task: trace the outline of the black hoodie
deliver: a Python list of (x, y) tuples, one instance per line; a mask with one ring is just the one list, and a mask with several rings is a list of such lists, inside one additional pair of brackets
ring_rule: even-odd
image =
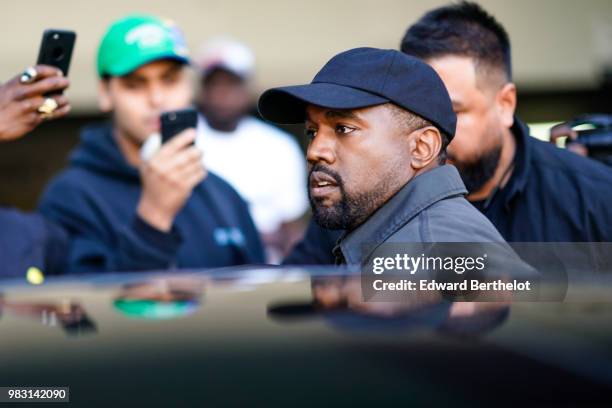
[(250, 217), (246, 203), (240, 197), (224, 180), (209, 172), (205, 180), (197, 186), (183, 208), (176, 216), (172, 230), (168, 234), (155, 229), (137, 216), (136, 209), (141, 193), (141, 183), (138, 170), (126, 161), (114, 139), (111, 126), (104, 125), (85, 128), (81, 136), (81, 142), (71, 156), (69, 167), (53, 180), (47, 189), (40, 203), (40, 212), (64, 226), (71, 238), (68, 263), (68, 272), (78, 272), (156, 270), (174, 267), (187, 268), (219, 267), (249, 263), (262, 263), (264, 259), (260, 238)]

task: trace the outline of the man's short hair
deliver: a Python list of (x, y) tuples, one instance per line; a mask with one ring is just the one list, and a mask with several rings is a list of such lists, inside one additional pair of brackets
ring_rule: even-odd
[(409, 27), (401, 43), (401, 51), (405, 53), (422, 59), (426, 59), (451, 55), (458, 55), (472, 58), (477, 69), (487, 72), (491, 69), (503, 73), (505, 81), (511, 81), (512, 77), (511, 60), (511, 48), (509, 38), (503, 27), (496, 19), (477, 4), (463, 1), (462, 2), (434, 9), (427, 13), (413, 25)]
[[(407, 134), (419, 129), (430, 126), (437, 127), (427, 120), (412, 112), (398, 106), (392, 103), (387, 103), (386, 106), (391, 112), (398, 124)], [(448, 136), (438, 128), (441, 136), (441, 147), (438, 158), (439, 158), (439, 164), (443, 164), (446, 160), (446, 149), (450, 141)]]

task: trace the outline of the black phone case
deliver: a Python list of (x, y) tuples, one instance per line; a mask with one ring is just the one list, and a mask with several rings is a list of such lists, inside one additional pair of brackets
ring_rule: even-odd
[(166, 112), (161, 115), (161, 131), (162, 143), (165, 143), (173, 137), (184, 130), (190, 128), (196, 128), (197, 124), (197, 112), (193, 109), (185, 109), (182, 110)]
[(49, 29), (44, 31), (37, 61), (37, 64), (41, 64), (53, 66), (58, 68), (63, 72), (64, 76), (68, 75), (71, 58), (76, 38), (76, 33), (72, 31)]

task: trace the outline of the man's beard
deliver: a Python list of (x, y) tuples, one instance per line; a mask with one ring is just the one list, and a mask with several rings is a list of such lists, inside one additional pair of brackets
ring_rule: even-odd
[(492, 178), (497, 168), (500, 159), (502, 146), (501, 144), (486, 152), (479, 157), (475, 161), (467, 163), (458, 161), (452, 157), (448, 157), (451, 159), (452, 163), (458, 170), (468, 192), (471, 193), (478, 191)]
[(340, 201), (330, 206), (323, 205), (322, 200), (312, 197), (309, 186), (308, 191), (310, 203), (313, 213), (313, 219), (323, 228), (334, 230), (352, 230), (361, 224), (386, 201), (385, 198), (389, 185), (388, 183), (383, 183), (384, 185), (372, 191), (355, 194), (348, 194), (343, 181), (340, 175), (334, 171), (321, 165), (317, 164), (311, 168), (309, 175), (309, 180), (312, 173), (316, 171), (325, 173), (334, 178), (339, 190), (341, 196)]

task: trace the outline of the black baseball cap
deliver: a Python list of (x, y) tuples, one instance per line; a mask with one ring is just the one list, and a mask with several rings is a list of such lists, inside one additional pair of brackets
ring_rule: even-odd
[(302, 123), (306, 120), (305, 112), (306, 106), (310, 104), (333, 109), (358, 109), (390, 102), (416, 114), (434, 124), (451, 139), (455, 134), (456, 121), (449, 95), (442, 80), (430, 66), (418, 59), (395, 50), (387, 50), (363, 47), (349, 50), (338, 54), (328, 61), (316, 75), (310, 84), (275, 88), (268, 90), (261, 95), (258, 105), (259, 111), (263, 118), (275, 123), (286, 124)]

